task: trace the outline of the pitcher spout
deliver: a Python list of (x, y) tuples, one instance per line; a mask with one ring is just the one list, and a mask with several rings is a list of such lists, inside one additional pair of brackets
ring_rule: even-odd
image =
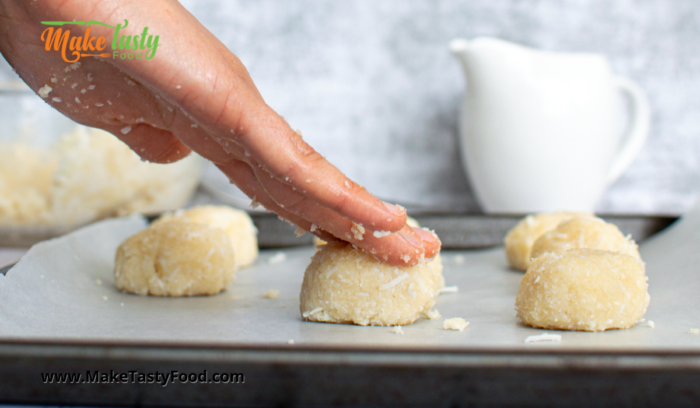
[(473, 53), (473, 42), (465, 39), (457, 38), (449, 42), (449, 49), (454, 56), (459, 60), (466, 78), (467, 82), (471, 82), (473, 75), (472, 69), (473, 61), (472, 55)]
[(466, 68), (467, 60), (467, 56), (470, 50), (471, 46), (470, 41), (464, 39), (458, 38), (450, 41), (449, 45), (449, 49), (455, 57), (457, 57), (462, 63)]

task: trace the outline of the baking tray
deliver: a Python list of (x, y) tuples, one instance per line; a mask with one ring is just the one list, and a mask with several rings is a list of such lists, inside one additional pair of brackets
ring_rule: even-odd
[[(472, 323), (463, 333), (440, 330), (441, 320), (423, 320), (404, 328), (405, 335), (394, 334), (384, 327), (363, 327), (301, 322), (298, 307), (298, 292), (303, 272), (313, 248), (285, 249), (285, 262), (269, 263), (279, 250), (264, 251), (254, 267), (240, 272), (232, 290), (212, 298), (178, 299), (143, 298), (117, 293), (109, 283), (111, 260), (99, 254), (118, 244), (122, 237), (105, 233), (116, 229), (108, 223), (139, 223), (136, 219), (106, 221), (45, 244), (54, 246), (51, 256), (43, 256), (44, 282), (57, 279), (49, 274), (60, 264), (79, 272), (81, 262), (93, 265), (84, 280), (86, 296), (104, 296), (101, 291), (112, 290), (98, 317), (85, 310), (79, 318), (59, 295), (52, 298), (53, 309), (35, 307), (31, 297), (61, 294), (59, 279), (49, 292), (40, 281), (19, 310), (0, 309), (0, 396), (7, 402), (38, 403), (173, 405), (373, 405), (377, 406), (542, 405), (590, 405), (592, 397), (600, 406), (653, 405), (697, 405), (700, 401), (700, 337), (687, 331), (700, 326), (700, 282), (693, 278), (700, 256), (700, 209), (696, 207), (683, 220), (644, 243), (641, 250), (650, 280), (651, 305), (646, 318), (655, 322), (655, 329), (641, 324), (629, 330), (598, 333), (561, 332), (561, 344), (524, 344), (526, 336), (543, 332), (518, 324), (512, 306), (521, 274), (507, 268), (501, 249), (443, 251), (447, 284), (459, 286), (459, 293), (441, 295), (435, 307), (446, 317), (461, 316)], [(40, 373), (89, 370), (198, 372), (205, 369), (211, 372), (240, 372), (246, 374), (246, 384), (179, 384), (163, 388), (157, 385), (89, 384), (42, 384)], [(130, 317), (137, 332), (116, 324), (123, 313)], [(278, 300), (262, 299), (258, 295), (270, 289), (280, 289)], [(61, 336), (47, 336), (40, 326), (57, 325)], [(130, 302), (115, 315), (108, 307), (122, 302), (122, 296)], [(28, 271), (21, 263), (8, 273), (8, 279)], [(4, 305), (16, 302), (0, 290)], [(148, 315), (158, 316), (159, 323), (149, 326)], [(86, 239), (93, 239), (89, 247), (77, 245)], [(103, 278), (104, 284), (95, 287), (96, 276)]]

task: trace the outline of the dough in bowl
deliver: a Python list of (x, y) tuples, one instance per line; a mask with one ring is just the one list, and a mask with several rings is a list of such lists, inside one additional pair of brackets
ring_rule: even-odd
[(643, 262), (637, 258), (618, 253), (591, 249), (575, 249), (559, 253), (550, 253), (533, 260), (521, 282), (515, 304), (517, 315), (525, 324), (536, 328), (591, 331), (600, 331), (617, 328), (622, 329), (632, 327), (645, 313), (649, 303), (648, 285)]
[(117, 288), (140, 295), (175, 296), (213, 295), (226, 289), (231, 283), (234, 277), (236, 266), (233, 249), (228, 236), (222, 229), (211, 228), (205, 224), (175, 220), (152, 225), (125, 240), (117, 249), (114, 272)]
[(305, 273), (300, 296), (300, 310), (305, 320), (323, 322), (386, 326), (410, 324), (423, 315), (434, 305), (437, 291), (443, 285), (442, 272), (442, 265), (437, 257), (412, 267), (396, 267), (380, 261), (363, 251), (343, 242), (333, 242), (319, 247)]
[(535, 259), (548, 252), (562, 252), (570, 249), (581, 248), (595, 249), (622, 253), (640, 259), (636, 243), (628, 237), (624, 236), (616, 226), (596, 217), (579, 217), (561, 223), (556, 228), (541, 235), (532, 246), (531, 258)]
[(256, 260), (258, 255), (257, 230), (253, 223), (251, 218), (246, 212), (226, 206), (199, 206), (187, 210), (183, 210), (170, 214), (162, 215), (154, 224), (164, 223), (174, 219), (192, 222), (204, 223), (214, 228), (220, 228), (227, 234), (233, 246), (237, 268), (245, 267), (250, 265)]
[(512, 229), (508, 233), (505, 238), (504, 242), (507, 259), (511, 267), (518, 270), (525, 271), (529, 265), (531, 257), (530, 254), (533, 243), (544, 233), (556, 227), (562, 222), (580, 216), (593, 216), (589, 213), (565, 212), (554, 212), (526, 216)]

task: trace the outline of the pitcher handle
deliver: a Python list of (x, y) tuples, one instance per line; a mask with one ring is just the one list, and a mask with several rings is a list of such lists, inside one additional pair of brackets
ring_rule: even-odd
[(627, 95), (631, 103), (631, 116), (629, 130), (623, 139), (620, 147), (608, 173), (608, 184), (612, 184), (626, 169), (640, 152), (648, 136), (650, 121), (650, 108), (648, 100), (644, 92), (636, 83), (629, 79), (624, 77), (616, 76), (613, 80), (614, 85)]

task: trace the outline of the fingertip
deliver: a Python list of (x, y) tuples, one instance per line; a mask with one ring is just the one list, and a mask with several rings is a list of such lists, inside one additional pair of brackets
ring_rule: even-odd
[(401, 206), (382, 201), (382, 203), (385, 209), (386, 217), (386, 226), (388, 230), (392, 232), (396, 232), (402, 229), (406, 223), (407, 219), (407, 213), (405, 208)]
[(441, 242), (438, 236), (433, 232), (427, 229), (421, 228), (412, 227), (413, 231), (420, 237), (425, 253), (425, 258), (431, 258), (437, 254), (440, 250), (441, 246)]

